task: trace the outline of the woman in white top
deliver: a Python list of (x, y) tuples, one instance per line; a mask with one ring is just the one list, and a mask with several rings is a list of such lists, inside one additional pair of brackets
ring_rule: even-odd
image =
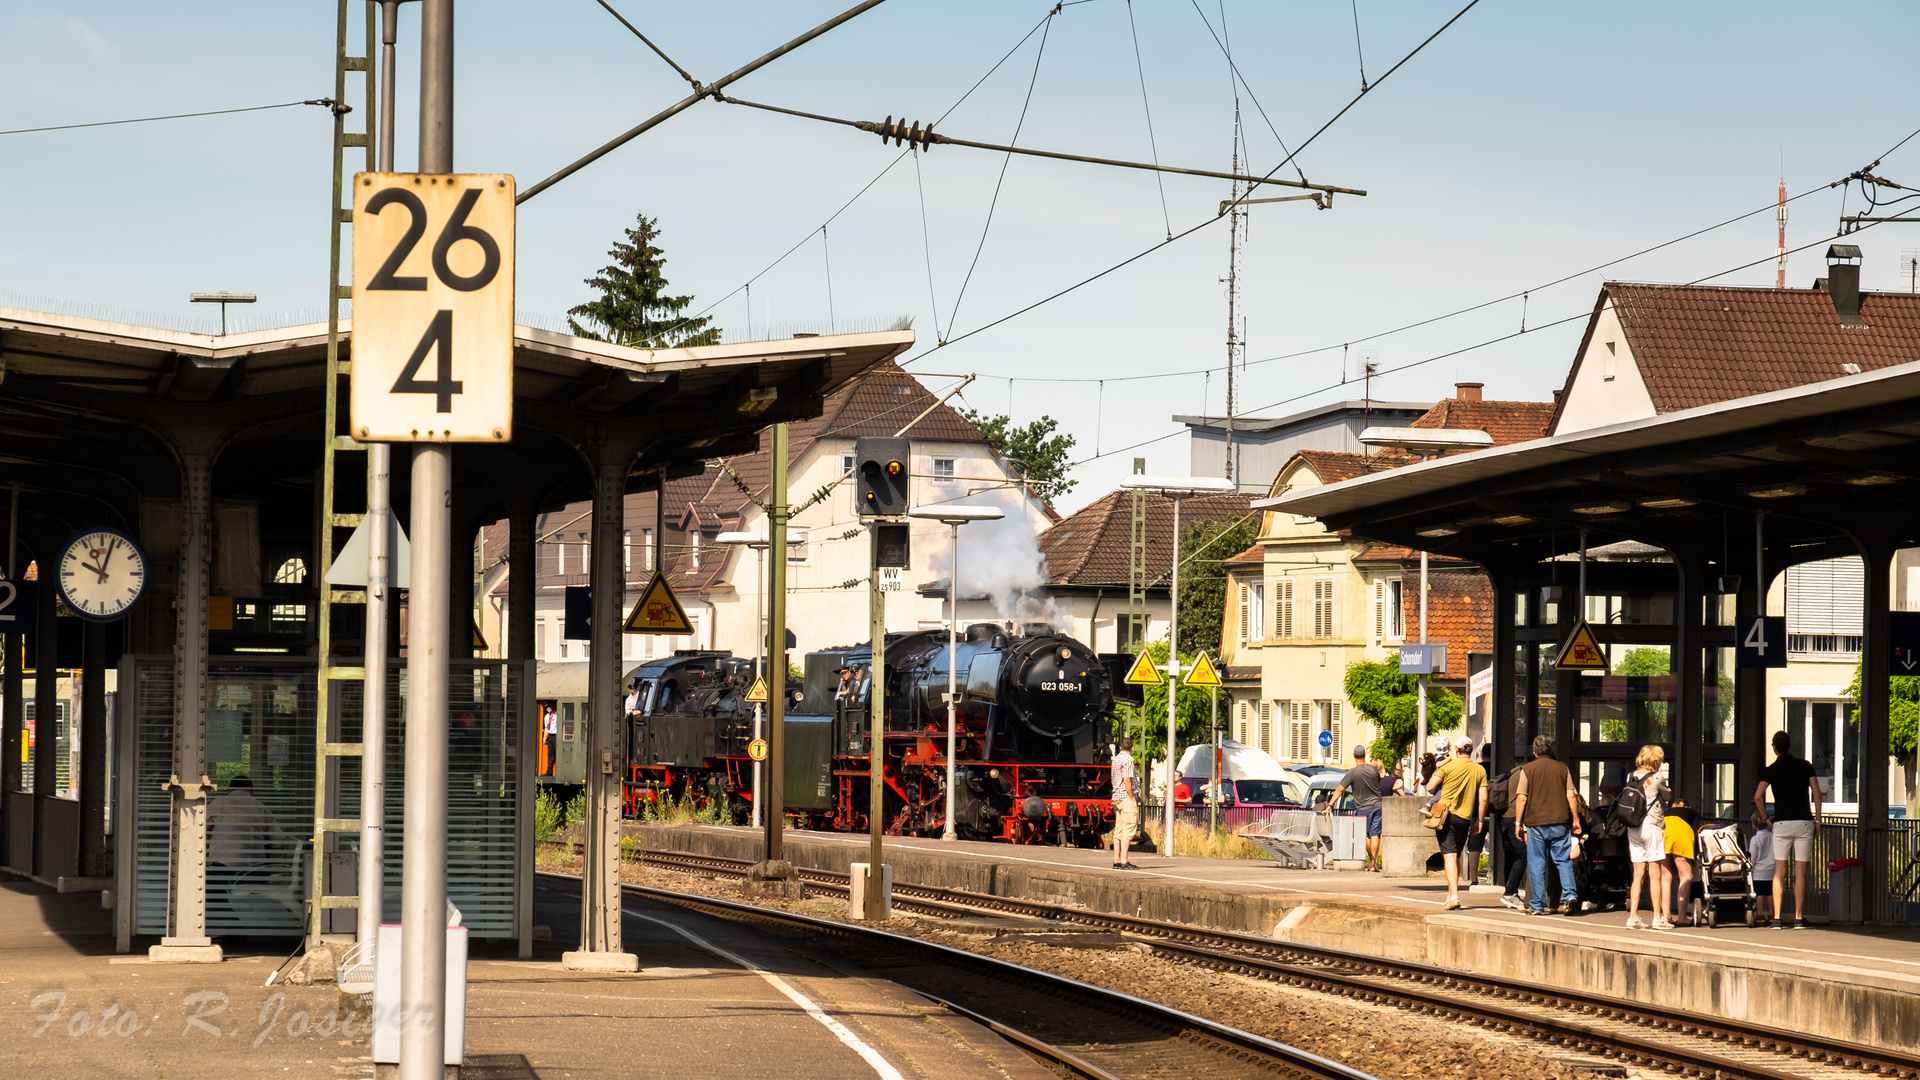
[(1644, 929), (1646, 925), (1639, 917), (1639, 903), (1643, 882), (1650, 888), (1655, 917), (1653, 928), (1672, 929), (1669, 906), (1671, 875), (1665, 864), (1666, 849), (1664, 827), (1665, 812), (1669, 797), (1669, 789), (1659, 770), (1664, 761), (1664, 752), (1658, 745), (1645, 745), (1636, 757), (1635, 770), (1626, 780), (1627, 785), (1640, 785), (1646, 794), (1647, 812), (1639, 827), (1629, 826), (1626, 833), (1633, 874), (1630, 886), (1627, 927)]

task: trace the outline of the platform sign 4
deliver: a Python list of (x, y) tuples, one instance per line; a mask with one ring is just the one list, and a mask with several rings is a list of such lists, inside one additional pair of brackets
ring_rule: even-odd
[(358, 440), (396, 442), (506, 442), (512, 438), (512, 364), (515, 258), (514, 178), (498, 174), (442, 174), (361, 173), (354, 176), (351, 430)]
[(1787, 642), (1786, 621), (1783, 616), (1738, 616), (1735, 621), (1736, 669), (1783, 668), (1787, 666)]

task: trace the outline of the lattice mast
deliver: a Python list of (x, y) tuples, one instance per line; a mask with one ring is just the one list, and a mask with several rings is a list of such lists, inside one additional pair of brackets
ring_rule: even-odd
[(1241, 123), (1239, 105), (1236, 97), (1233, 132), (1231, 201), (1229, 205), (1230, 255), (1227, 283), (1227, 347), (1225, 477), (1239, 485), (1235, 456), (1235, 417), (1237, 409), (1237, 370), (1243, 361), (1244, 353), (1238, 310), (1240, 294), (1239, 268), (1246, 218), (1241, 202), (1246, 191), (1239, 177), (1239, 146), (1241, 139)]

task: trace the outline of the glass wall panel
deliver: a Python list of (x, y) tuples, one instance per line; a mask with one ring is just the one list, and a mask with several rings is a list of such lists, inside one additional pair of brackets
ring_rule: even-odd
[(1702, 625), (1709, 627), (1728, 627), (1733, 625), (1737, 606), (1737, 594), (1707, 593), (1702, 598)]
[(1703, 817), (1730, 820), (1742, 817), (1740, 796), (1736, 788), (1736, 765), (1730, 762), (1712, 762), (1702, 765), (1701, 798), (1700, 812)]
[(1614, 644), (1606, 646), (1612, 666), (1609, 674), (1579, 674), (1576, 684), (1577, 729), (1579, 741), (1591, 743), (1663, 743), (1670, 740), (1670, 727), (1678, 694), (1678, 677), (1671, 673), (1670, 649), (1663, 645), (1630, 645)]
[(1537, 715), (1537, 733), (1557, 739), (1557, 681), (1558, 671), (1553, 667), (1558, 651), (1558, 644), (1551, 642), (1535, 643), (1538, 676)]
[(1703, 742), (1711, 744), (1731, 744), (1735, 742), (1735, 701), (1734, 649), (1730, 647), (1710, 647), (1702, 649), (1701, 724)]
[(1590, 591), (1585, 599), (1586, 620), (1595, 625), (1674, 625), (1675, 594), (1669, 592), (1596, 593)]
[(1589, 807), (1597, 809), (1604, 803), (1610, 805), (1617, 796), (1631, 767), (1630, 761), (1582, 759), (1574, 762), (1573, 767), (1577, 788), (1581, 797)]

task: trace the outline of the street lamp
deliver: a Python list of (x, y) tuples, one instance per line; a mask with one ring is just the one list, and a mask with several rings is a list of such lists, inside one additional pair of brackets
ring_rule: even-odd
[(1122, 479), (1120, 486), (1124, 489), (1157, 493), (1173, 501), (1173, 549), (1170, 570), (1169, 655), (1167, 667), (1168, 719), (1166, 746), (1166, 783), (1164, 799), (1164, 855), (1174, 855), (1175, 802), (1172, 777), (1175, 758), (1177, 689), (1180, 667), (1177, 651), (1178, 573), (1180, 546), (1180, 501), (1191, 496), (1232, 493), (1237, 489), (1234, 481), (1216, 477), (1176, 477), (1133, 475)]
[(257, 295), (222, 291), (220, 292), (198, 293), (190, 293), (190, 303), (216, 303), (220, 305), (221, 319), (221, 336), (225, 337), (227, 332), (226, 315), (227, 304), (251, 304), (257, 302)]
[[(764, 677), (764, 651), (768, 644), (765, 609), (768, 591), (765, 577), (764, 554), (771, 544), (766, 535), (751, 532), (731, 531), (718, 534), (716, 541), (722, 544), (748, 547), (755, 552), (756, 562), (756, 638), (754, 671), (756, 678)], [(755, 761), (753, 767), (753, 793), (751, 815), (751, 826), (758, 829), (762, 823), (762, 762)], [(754, 702), (754, 738), (764, 737), (762, 703)], [(789, 548), (806, 543), (807, 538), (804, 530), (788, 533), (786, 542)]]
[(947, 706), (947, 772), (943, 840), (952, 841), (958, 839), (954, 822), (957, 737), (956, 703), (957, 695), (957, 606), (958, 598), (957, 565), (958, 528), (965, 523), (1002, 519), (1005, 515), (1001, 508), (952, 505), (909, 508), (908, 517), (938, 521), (950, 527), (950, 570), (948, 594), (948, 620), (949, 640)]

